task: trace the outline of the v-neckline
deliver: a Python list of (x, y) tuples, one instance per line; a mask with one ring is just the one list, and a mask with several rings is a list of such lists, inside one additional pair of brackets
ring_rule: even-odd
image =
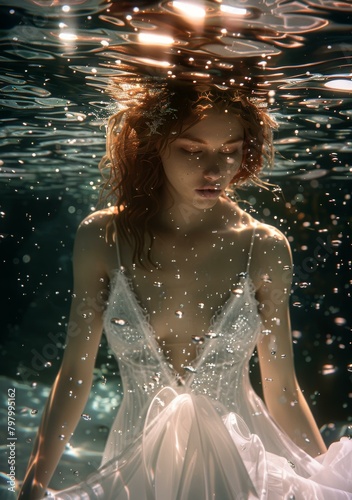
[[(167, 359), (160, 345), (157, 340), (155, 331), (150, 322), (149, 315), (146, 309), (142, 304), (135, 292), (132, 281), (126, 274), (124, 268), (119, 268), (114, 271), (113, 283), (115, 287), (118, 277), (120, 276), (128, 294), (131, 298), (132, 304), (139, 318), (141, 325), (145, 326), (145, 337), (155, 356), (163, 367), (165, 368), (165, 372), (170, 380), (174, 381), (179, 377), (184, 381), (184, 385), (190, 385), (202, 362), (217, 338), (221, 324), (221, 320), (226, 316), (226, 312), (232, 305), (235, 300), (240, 300), (245, 298), (245, 289), (243, 289), (243, 294), (239, 294), (231, 293), (219, 309), (215, 312), (210, 321), (207, 331), (204, 335), (214, 333), (214, 336), (209, 338), (205, 346), (193, 359), (188, 365), (193, 369), (181, 376)], [(250, 296), (255, 304), (259, 305), (255, 297), (255, 288), (248, 272), (242, 274), (244, 287), (249, 287)]]

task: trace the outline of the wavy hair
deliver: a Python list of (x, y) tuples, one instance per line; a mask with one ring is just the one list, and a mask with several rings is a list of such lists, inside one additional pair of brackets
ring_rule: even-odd
[(243, 93), (230, 89), (225, 90), (215, 87), (200, 87), (182, 84), (167, 83), (163, 84), (122, 84), (112, 81), (109, 88), (109, 92), (117, 102), (118, 110), (108, 120), (107, 129), (106, 152), (99, 165), (104, 180), (103, 191), (117, 208), (119, 216), (117, 221), (119, 234), (123, 234), (134, 246), (133, 260), (137, 259), (142, 265), (146, 235), (150, 237), (148, 256), (150, 261), (150, 251), (153, 240), (149, 222), (159, 213), (161, 194), (165, 180), (164, 171), (159, 152), (165, 147), (169, 141), (177, 138), (184, 129), (190, 127), (202, 119), (207, 109), (212, 108), (232, 112), (240, 118), (244, 128), (244, 137), (242, 162), (229, 187), (234, 189), (247, 182), (253, 182), (260, 185), (264, 184), (258, 177), (265, 163), (271, 165), (273, 158), (272, 131), (276, 124), (264, 109)]

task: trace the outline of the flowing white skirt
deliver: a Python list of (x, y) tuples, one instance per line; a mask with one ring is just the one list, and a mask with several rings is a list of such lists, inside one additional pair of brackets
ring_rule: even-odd
[(259, 437), (255, 434), (251, 434), (242, 418), (232, 412), (222, 417), (214, 407), (214, 403), (205, 396), (189, 394), (177, 394), (172, 388), (164, 388), (155, 397), (149, 409), (143, 433), (122, 455), (110, 461), (81, 484), (53, 494), (56, 500), (98, 499), (107, 500), (238, 500), (258, 499), (279, 500), (285, 499), (306, 500), (333, 500), (352, 499), (352, 441), (344, 438), (330, 446), (328, 452), (316, 459), (315, 473), (305, 477), (297, 474), (287, 459), (266, 451)]

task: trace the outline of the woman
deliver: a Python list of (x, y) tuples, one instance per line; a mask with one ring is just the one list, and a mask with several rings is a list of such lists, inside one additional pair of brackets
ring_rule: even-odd
[[(84, 220), (78, 229), (74, 253), (74, 291), (65, 354), (45, 410), (22, 490), (22, 499), (41, 498), (84, 408), (90, 389), (95, 359), (103, 328), (119, 363), (124, 395), (123, 401), (107, 441), (101, 469), (83, 484), (57, 494), (57, 498), (149, 499), (320, 498), (352, 498), (347, 469), (351, 444), (344, 440), (330, 448), (328, 453), (295, 377), (288, 309), (292, 271), (291, 253), (287, 241), (278, 230), (256, 221), (227, 196), (227, 189), (257, 178), (265, 158), (272, 158), (271, 130), (275, 123), (247, 97), (230, 90), (166, 84), (159, 87), (115, 87), (117, 99), (126, 106), (109, 120), (106, 155), (102, 161), (103, 170), (108, 170), (107, 184), (116, 201), (112, 209), (98, 211)], [(255, 346), (258, 352), (265, 404), (254, 393), (248, 377), (248, 363)]]

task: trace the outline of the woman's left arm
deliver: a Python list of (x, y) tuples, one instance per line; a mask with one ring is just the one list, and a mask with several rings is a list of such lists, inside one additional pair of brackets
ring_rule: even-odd
[(265, 403), (270, 413), (279, 426), (284, 430), (295, 443), (313, 457), (325, 452), (326, 448), (313, 416), (299, 386), (295, 373), (289, 312), (289, 301), (292, 278), (292, 258), (289, 244), (284, 236), (277, 230), (269, 226), (263, 226), (258, 243), (253, 250), (253, 256), (260, 265), (257, 269), (257, 279), (258, 287), (256, 296), (260, 304), (260, 313), (263, 324), (263, 334), (257, 346)]

